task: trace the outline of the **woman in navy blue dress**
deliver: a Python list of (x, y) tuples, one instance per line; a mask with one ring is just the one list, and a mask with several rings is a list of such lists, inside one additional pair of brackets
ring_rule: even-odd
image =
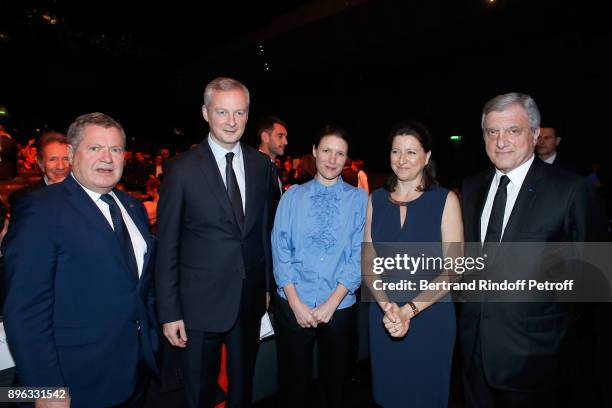
[[(369, 328), (373, 394), (375, 402), (386, 408), (401, 407), (447, 407), (452, 359), (456, 329), (454, 306), (446, 293), (434, 293), (436, 302), (432, 301), (431, 292), (418, 294), (410, 301), (403, 303), (387, 292), (373, 291), (377, 302), (370, 305)], [(463, 242), (463, 229), (459, 201), (454, 193), (437, 185), (430, 160), (431, 152), (431, 140), (425, 127), (416, 122), (404, 122), (394, 127), (391, 133), (390, 163), (393, 173), (385, 187), (373, 192), (368, 205), (364, 242), (373, 242), (377, 251), (385, 243), (413, 243), (426, 247), (429, 255), (443, 256), (447, 254), (445, 244)]]

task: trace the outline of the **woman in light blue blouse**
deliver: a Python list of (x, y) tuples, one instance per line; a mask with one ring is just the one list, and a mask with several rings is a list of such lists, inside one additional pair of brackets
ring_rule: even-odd
[(313, 350), (316, 342), (318, 348), (318, 368), (322, 407), (342, 407), (344, 383), (351, 351), (353, 326), (355, 317), (355, 292), (360, 286), (360, 261), (367, 196), (365, 192), (344, 182), (340, 176), (348, 154), (348, 138), (345, 131), (337, 127), (327, 126), (320, 133), (313, 147), (317, 172), (314, 179), (304, 184), (291, 187), (282, 197), (276, 215), (272, 236), (274, 274), (278, 289), (274, 311), (279, 368), (280, 406), (309, 406), (308, 391), (312, 378)]

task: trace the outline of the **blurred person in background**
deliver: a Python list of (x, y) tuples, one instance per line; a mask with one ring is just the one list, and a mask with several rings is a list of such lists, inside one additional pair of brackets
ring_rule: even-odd
[(351, 166), (353, 171), (357, 172), (358, 180), (358, 188), (361, 188), (369, 194), (369, 187), (367, 175), (364, 170), (364, 161), (360, 159), (357, 159), (352, 162)]
[(70, 172), (70, 167), (67, 137), (64, 134), (56, 132), (46, 132), (40, 138), (38, 142), (37, 153), (37, 164), (43, 175), (42, 179), (15, 191), (9, 197), (9, 202), (12, 209), (17, 199), (28, 193), (49, 185), (61, 182), (67, 177)]
[(18, 166), (18, 145), (8, 132), (4, 126), (0, 124), (0, 179), (12, 179), (17, 176)]

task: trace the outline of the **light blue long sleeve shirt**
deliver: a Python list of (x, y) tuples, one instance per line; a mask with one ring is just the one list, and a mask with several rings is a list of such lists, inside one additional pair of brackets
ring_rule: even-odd
[(324, 303), (341, 283), (349, 291), (337, 309), (349, 307), (355, 303), (355, 291), (359, 288), (361, 279), (360, 261), (367, 202), (367, 193), (340, 180), (331, 186), (326, 186), (314, 179), (304, 184), (291, 187), (282, 197), (277, 210), (272, 235), (272, 247), (274, 266), (274, 275), (280, 296), (286, 299), (283, 287), (288, 284), (293, 284), (301, 301), (312, 308)]

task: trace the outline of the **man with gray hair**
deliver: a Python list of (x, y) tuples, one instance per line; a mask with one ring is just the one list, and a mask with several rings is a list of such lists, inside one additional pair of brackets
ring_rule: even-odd
[(156, 272), (156, 284), (159, 314), (165, 336), (171, 345), (183, 349), (183, 376), (188, 407), (214, 407), (222, 344), (227, 345), (228, 407), (250, 407), (255, 358), (259, 339), (259, 325), (266, 308), (266, 293), (269, 289), (272, 268), (270, 240), (271, 226), (271, 163), (269, 158), (241, 141), (249, 114), (249, 92), (243, 84), (231, 78), (217, 78), (208, 84), (204, 93), (203, 116), (210, 128), (208, 136), (197, 146), (169, 161), (164, 174), (158, 207), (158, 231), (159, 247)]
[(7, 294), (4, 311), (4, 322), (8, 339), (22, 385), (28, 387), (68, 387), (70, 400), (64, 398), (60, 401), (37, 400), (36, 407), (125, 407), (140, 406), (145, 396), (150, 371), (157, 371), (155, 355), (159, 341), (152, 289), (152, 257), (156, 245), (148, 231), (148, 222), (143, 203), (114, 188), (121, 176), (124, 163), (125, 134), (120, 124), (103, 113), (91, 113), (77, 117), (68, 130), (69, 151), (72, 173), (62, 181), (26, 195), (17, 201), (3, 246), (6, 266)]
[[(594, 192), (584, 179), (542, 161), (533, 154), (540, 132), (540, 114), (534, 100), (528, 95), (517, 93), (498, 95), (484, 105), (481, 122), (486, 153), (494, 167), (464, 181), (462, 191), (465, 241), (482, 244), (484, 253), (489, 248), (497, 248), (485, 271), (491, 273), (497, 262), (512, 263), (502, 245), (509, 242), (550, 242), (595, 241), (600, 239), (605, 223), (597, 215)], [(578, 315), (569, 303), (534, 302), (516, 303), (487, 302), (462, 304), (459, 321), (460, 347), (463, 359), (466, 407), (559, 407), (569, 403), (562, 392), (572, 381), (572, 360), (576, 357), (575, 326)]]

